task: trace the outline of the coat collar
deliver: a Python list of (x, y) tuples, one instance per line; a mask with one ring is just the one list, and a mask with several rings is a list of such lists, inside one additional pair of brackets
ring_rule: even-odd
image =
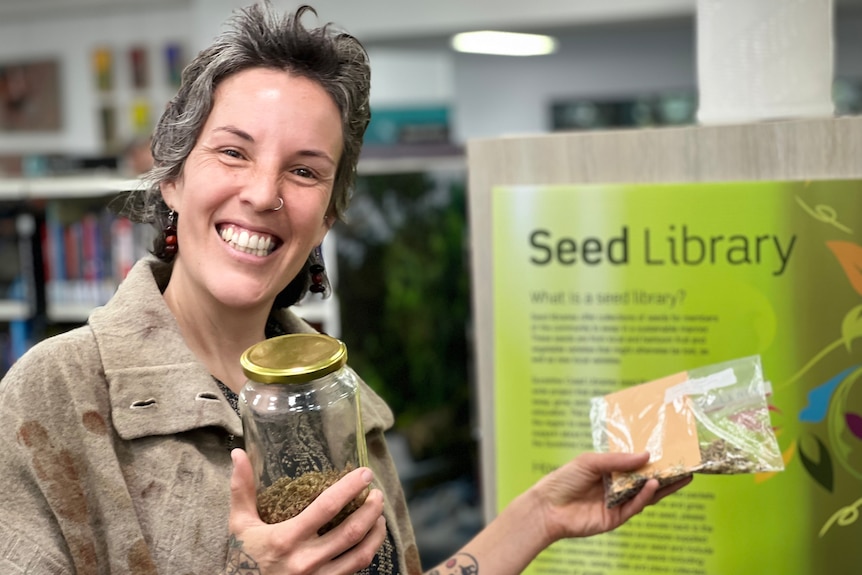
[[(241, 421), (227, 401), (210, 373), (186, 346), (177, 323), (164, 300), (159, 284), (165, 285), (169, 273), (164, 264), (149, 256), (136, 263), (109, 302), (92, 313), (89, 319), (101, 357), (109, 392), (113, 422), (118, 434), (124, 439), (179, 433), (205, 427), (217, 426), (236, 436), (242, 436)], [(382, 399), (364, 383), (360, 381), (363, 422), (367, 432), (375, 428), (386, 430), (393, 425), (392, 412)], [(315, 331), (289, 310), (281, 310), (277, 318), (289, 332)]]

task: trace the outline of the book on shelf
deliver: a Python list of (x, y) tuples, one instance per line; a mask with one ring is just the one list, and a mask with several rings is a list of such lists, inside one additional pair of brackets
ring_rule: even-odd
[(7, 215), (0, 214), (0, 299), (14, 299), (17, 284), (20, 278), (20, 264), (18, 242), (14, 218)]
[(0, 210), (0, 323), (3, 327), (0, 331), (0, 374), (4, 373), (32, 344), (32, 324), (31, 317), (35, 310), (33, 291), (31, 240), (34, 226), (32, 214), (3, 206)]
[(27, 320), (20, 319), (10, 321), (8, 325), (8, 332), (4, 333), (0, 336), (0, 369), (0, 373), (5, 373), (17, 359), (21, 357), (33, 344), (31, 323)]
[(46, 303), (51, 310), (61, 306), (76, 306), (84, 309), (104, 304), (111, 296), (139, 256), (146, 253), (148, 245), (141, 245), (153, 236), (146, 231), (150, 226), (135, 224), (124, 217), (114, 214), (103, 204), (86, 203), (70, 207), (70, 201), (48, 201), (45, 211), (45, 220), (41, 231), (46, 297)]
[[(28, 274), (31, 269), (31, 263), (26, 253), (30, 240), (29, 236), (22, 236), (22, 232), (26, 232), (25, 226), (21, 225), (23, 220), (32, 216), (28, 214), (18, 214), (0, 207), (0, 302), (21, 302), (29, 304), (29, 292), (32, 281)], [(4, 316), (0, 319), (9, 319)]]

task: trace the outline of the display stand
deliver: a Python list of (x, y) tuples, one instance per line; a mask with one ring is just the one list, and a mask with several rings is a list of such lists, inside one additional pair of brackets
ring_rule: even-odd
[[(472, 278), (481, 444), (482, 493), (486, 521), (497, 515), (499, 470), (496, 459), (499, 450), (509, 447), (496, 444), (500, 422), (495, 421), (495, 389), (499, 378), (495, 372), (495, 337), (499, 328), (495, 326), (494, 277), (494, 251), (493, 194), (496, 187), (615, 184), (738, 182), (794, 182), (862, 179), (862, 117), (783, 121), (748, 124), (560, 134), (502, 138), (471, 141), (468, 146), (469, 196)], [(518, 426), (523, 422), (507, 420), (506, 425)], [(815, 537), (820, 525), (811, 525)], [(809, 572), (801, 565), (799, 573)], [(844, 572), (839, 568), (829, 572)]]

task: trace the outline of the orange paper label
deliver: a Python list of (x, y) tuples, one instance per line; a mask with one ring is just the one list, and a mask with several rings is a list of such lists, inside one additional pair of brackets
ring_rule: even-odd
[(653, 476), (675, 475), (700, 464), (701, 458), (695, 420), (688, 398), (683, 395), (667, 402), (668, 389), (688, 381), (688, 373), (682, 372), (607, 395), (605, 399), (607, 406), (606, 423), (609, 440), (609, 452), (650, 452), (650, 462), (638, 472)]

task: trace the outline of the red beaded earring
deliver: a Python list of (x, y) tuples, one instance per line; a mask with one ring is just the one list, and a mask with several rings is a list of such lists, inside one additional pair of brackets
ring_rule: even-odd
[(176, 223), (176, 212), (172, 209), (168, 215), (168, 224), (163, 228), (164, 244), (161, 255), (164, 258), (171, 258), (175, 256), (178, 250)]
[(308, 290), (313, 293), (326, 295), (328, 293), (330, 286), (325, 270), (321, 246), (317, 246), (313, 251), (309, 259), (310, 263), (309, 267), (309, 271), (311, 275), (311, 284)]

